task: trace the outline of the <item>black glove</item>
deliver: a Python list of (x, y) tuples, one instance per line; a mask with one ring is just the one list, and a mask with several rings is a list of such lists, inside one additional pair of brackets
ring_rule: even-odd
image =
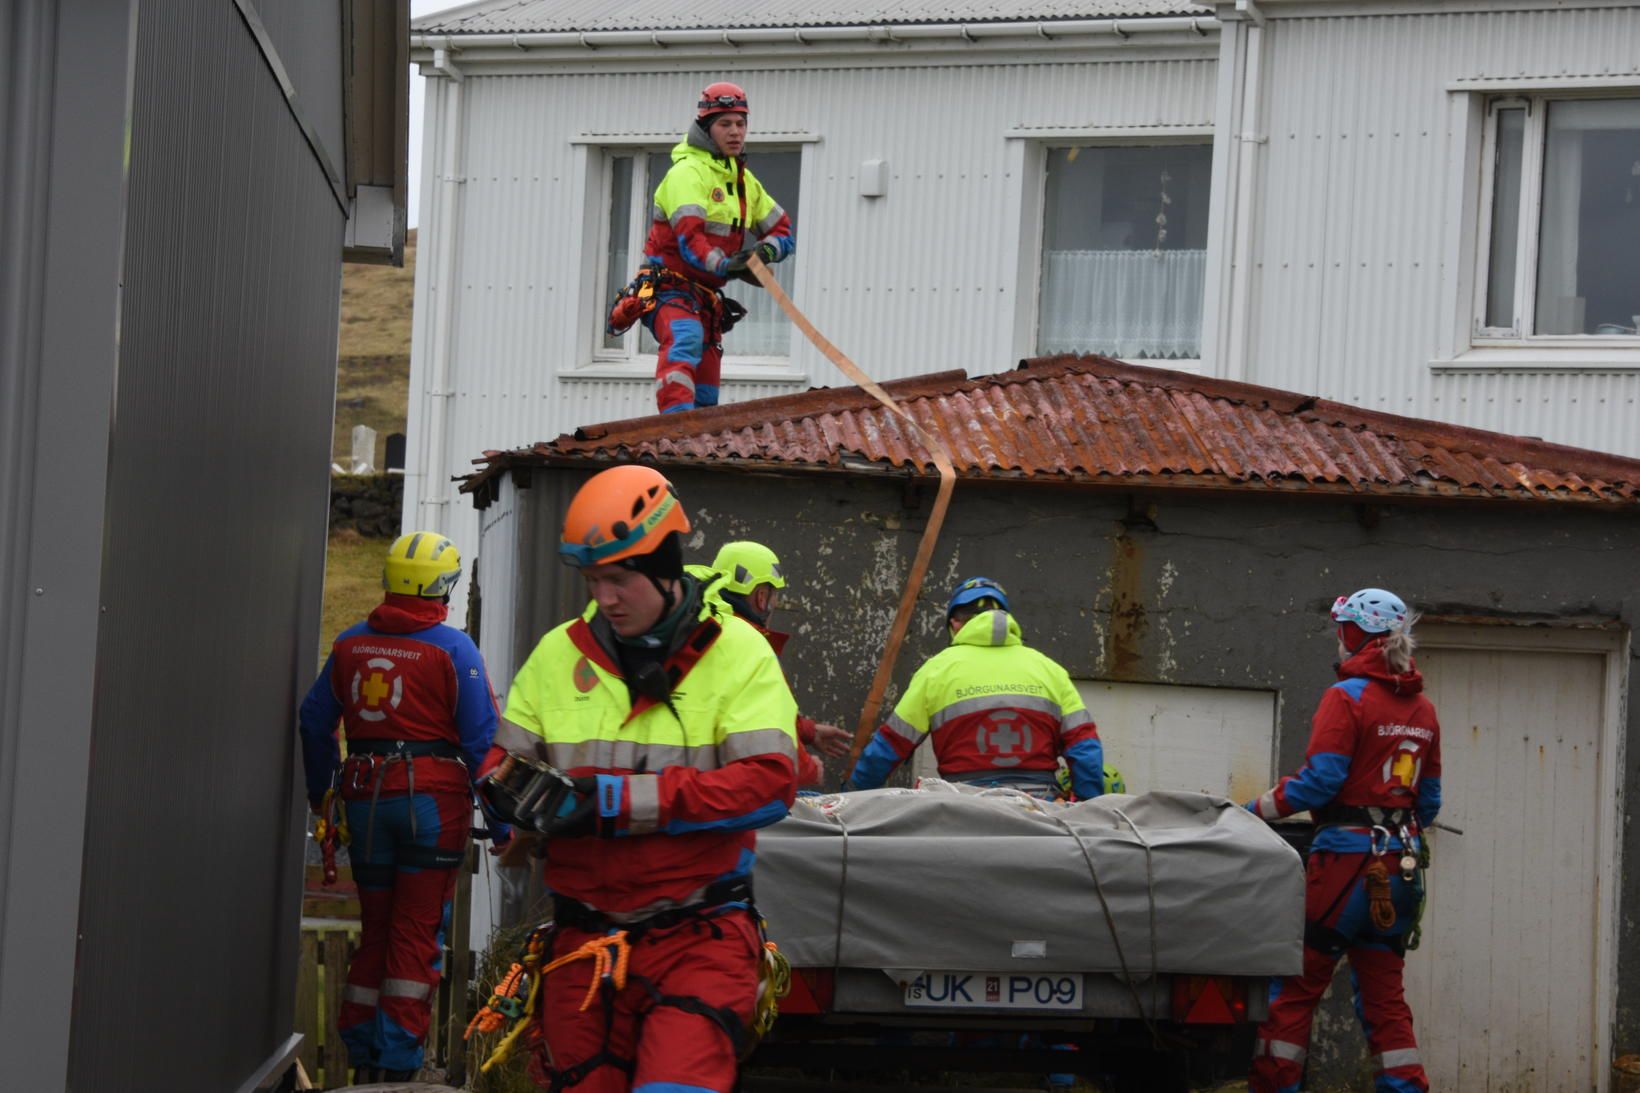
[(567, 802), (564, 809), (548, 825), (545, 833), (550, 837), (574, 837), (599, 836), (612, 837), (615, 833), (613, 819), (604, 819), (598, 813), (598, 780), (594, 777), (584, 776), (571, 779), (575, 786), (573, 803)]
[(780, 250), (774, 243), (764, 242), (757, 245), (756, 252), (763, 263), (771, 266), (780, 260)]

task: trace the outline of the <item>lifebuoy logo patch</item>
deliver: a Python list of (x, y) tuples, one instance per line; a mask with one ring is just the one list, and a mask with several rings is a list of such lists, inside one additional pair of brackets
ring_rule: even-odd
[(712, 201), (716, 203), (721, 203), (725, 201), (725, 194), (721, 187), (714, 187), (711, 194)]

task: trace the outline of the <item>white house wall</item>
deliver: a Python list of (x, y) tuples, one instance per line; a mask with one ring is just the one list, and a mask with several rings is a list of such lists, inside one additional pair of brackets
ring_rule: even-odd
[[(737, 55), (731, 72), (750, 92), (752, 131), (806, 134), (796, 272), (798, 303), (833, 341), (878, 379), (960, 367), (975, 375), (1006, 367), (1021, 354), (1016, 317), (1033, 324), (1038, 214), (1040, 171), (1029, 166), (1028, 150), (1067, 134), (1180, 131), (1211, 138), (1216, 48), (1211, 36), (1193, 36), (1188, 50), (1101, 46), (1047, 62), (1030, 54), (1005, 55), (985, 65), (919, 57), (911, 67), (847, 67), (835, 58), (816, 68)], [(474, 542), (477, 517), (442, 479), (467, 473), (481, 451), (547, 440), (583, 424), (653, 413), (653, 378), (579, 378), (573, 373), (591, 360), (594, 314), (607, 302), (590, 277), (603, 213), (584, 215), (600, 140), (677, 139), (692, 116), (697, 90), (726, 71), (697, 61), (667, 70), (544, 69), (489, 75), (473, 64), (460, 79), (428, 79), (421, 249), (415, 295), (406, 521)], [(725, 382), (725, 402), (848, 382), (821, 356), (794, 335), (795, 375), (782, 382)], [(886, 158), (890, 172), (887, 197), (860, 197), (857, 173), (862, 160)], [(447, 352), (449, 396), (432, 395), (439, 353)], [(442, 445), (429, 435), (442, 398), (445, 421)], [(439, 308), (449, 268), (448, 328)], [(451, 125), (450, 95), (459, 96), (459, 130)]]
[(1255, 194), (1250, 276), (1250, 330), (1241, 379), (1355, 403), (1376, 410), (1419, 416), (1633, 455), (1640, 454), (1640, 350), (1618, 353), (1603, 369), (1549, 368), (1547, 353), (1508, 349), (1511, 368), (1442, 363), (1468, 309), (1472, 285), (1458, 276), (1474, 263), (1473, 238), (1462, 234), (1452, 196), (1479, 173), (1460, 102), (1472, 94), (1449, 90), (1457, 81), (1502, 80), (1551, 92), (1585, 77), (1623, 78), (1640, 89), (1640, 9), (1607, 9), (1268, 18), (1260, 106)]

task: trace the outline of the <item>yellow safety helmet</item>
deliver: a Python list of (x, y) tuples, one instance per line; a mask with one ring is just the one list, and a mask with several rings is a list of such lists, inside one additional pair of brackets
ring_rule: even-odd
[(749, 595), (757, 586), (766, 584), (781, 590), (786, 584), (777, 555), (767, 547), (752, 541), (735, 541), (722, 545), (710, 568), (725, 577), (721, 589), (745, 596)]
[(431, 531), (417, 531), (400, 536), (389, 549), (383, 571), (383, 587), (388, 592), (430, 598), (441, 598), (447, 595), (459, 580), (462, 573), (459, 551), (451, 541), (440, 533)]

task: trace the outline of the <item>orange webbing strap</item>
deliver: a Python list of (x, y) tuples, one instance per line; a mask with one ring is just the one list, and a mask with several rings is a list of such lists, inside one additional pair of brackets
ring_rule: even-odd
[(603, 980), (609, 978), (617, 991), (625, 988), (631, 953), (626, 931), (622, 930), (611, 934), (590, 939), (579, 948), (553, 961), (544, 967), (541, 974), (542, 978), (558, 968), (583, 959), (594, 959), (594, 968), (587, 992), (579, 1010), (584, 1013), (591, 1005)]
[(788, 297), (762, 261), (754, 254), (748, 259), (746, 268), (753, 274), (785, 314), (801, 330), (810, 342), (851, 380), (903, 420), (930, 455), (940, 476), (938, 491), (911, 568), (885, 648), (859, 721), (848, 760), (851, 768), (876, 727), (877, 716), (902, 643), (948, 507), (955, 480), (955, 471), (943, 443), (925, 430), (874, 381), (821, 334)]

